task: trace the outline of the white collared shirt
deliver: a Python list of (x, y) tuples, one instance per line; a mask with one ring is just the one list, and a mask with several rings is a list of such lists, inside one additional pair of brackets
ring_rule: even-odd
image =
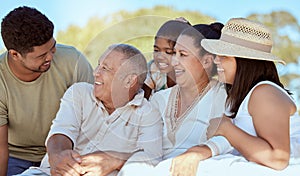
[(47, 138), (46, 143), (51, 136), (55, 134), (63, 134), (69, 137), (72, 141), (74, 146), (74, 150), (83, 155), (89, 153), (97, 151), (112, 151), (130, 153), (136, 153), (128, 160), (133, 161), (150, 160), (153, 165), (158, 163), (162, 154), (162, 124), (161, 117), (158, 111), (152, 107), (150, 103), (144, 98), (144, 94), (142, 90), (129, 102), (125, 106), (116, 109), (113, 113), (109, 115), (101, 101), (98, 101), (93, 94), (93, 85), (86, 83), (76, 83), (68, 89), (61, 100), (60, 108), (54, 120)]

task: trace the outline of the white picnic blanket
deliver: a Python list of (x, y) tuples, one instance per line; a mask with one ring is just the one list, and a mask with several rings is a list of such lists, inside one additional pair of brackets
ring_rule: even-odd
[[(300, 158), (296, 159), (292, 158), (291, 157), (289, 166), (283, 170), (279, 171), (274, 170), (270, 168), (251, 162), (247, 161), (244, 157), (240, 156), (236, 156), (231, 154), (226, 154), (224, 155), (220, 155), (200, 162), (198, 167), (197, 176), (300, 176)], [(139, 163), (134, 163), (124, 166), (119, 174), (119, 176), (164, 176), (169, 176), (170, 174), (169, 168), (170, 168), (173, 159), (167, 159), (158, 164), (156, 167), (147, 166), (147, 165)]]

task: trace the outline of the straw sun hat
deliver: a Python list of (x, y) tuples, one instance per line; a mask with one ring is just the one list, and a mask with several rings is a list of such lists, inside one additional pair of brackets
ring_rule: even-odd
[(218, 55), (224, 56), (239, 57), (248, 59), (263, 60), (278, 62), (284, 64), (286, 63), (283, 60), (271, 54), (272, 45), (273, 43), (271, 35), (269, 29), (260, 23), (255, 22), (244, 18), (231, 18), (225, 25), (222, 30), (221, 38), (217, 40), (213, 39), (203, 39), (201, 42), (202, 47), (209, 52)]

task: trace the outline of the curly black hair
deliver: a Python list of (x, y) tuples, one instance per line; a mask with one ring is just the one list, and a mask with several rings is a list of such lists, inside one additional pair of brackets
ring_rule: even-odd
[(1, 26), (1, 33), (5, 47), (7, 48), (7, 50), (13, 49), (23, 55), (33, 51), (33, 47), (42, 45), (49, 41), (53, 37), (54, 25), (46, 16), (36, 9), (31, 7), (22, 6), (14, 9), (5, 16), (2, 21)]

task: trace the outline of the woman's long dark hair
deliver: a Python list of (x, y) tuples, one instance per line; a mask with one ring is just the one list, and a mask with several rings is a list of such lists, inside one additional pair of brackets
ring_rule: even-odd
[[(284, 88), (283, 84), (280, 81), (275, 64), (271, 61), (264, 61), (260, 60), (248, 59), (236, 57), (236, 62), (237, 66), (236, 73), (233, 84), (232, 85), (226, 84), (226, 89), (228, 96), (226, 102), (226, 107), (230, 107), (230, 111), (233, 115), (232, 114), (231, 118), (235, 118), (237, 112), (242, 102), (251, 89), (259, 82), (267, 80), (273, 82), (283, 88)], [(286, 88), (287, 94), (291, 94)]]

